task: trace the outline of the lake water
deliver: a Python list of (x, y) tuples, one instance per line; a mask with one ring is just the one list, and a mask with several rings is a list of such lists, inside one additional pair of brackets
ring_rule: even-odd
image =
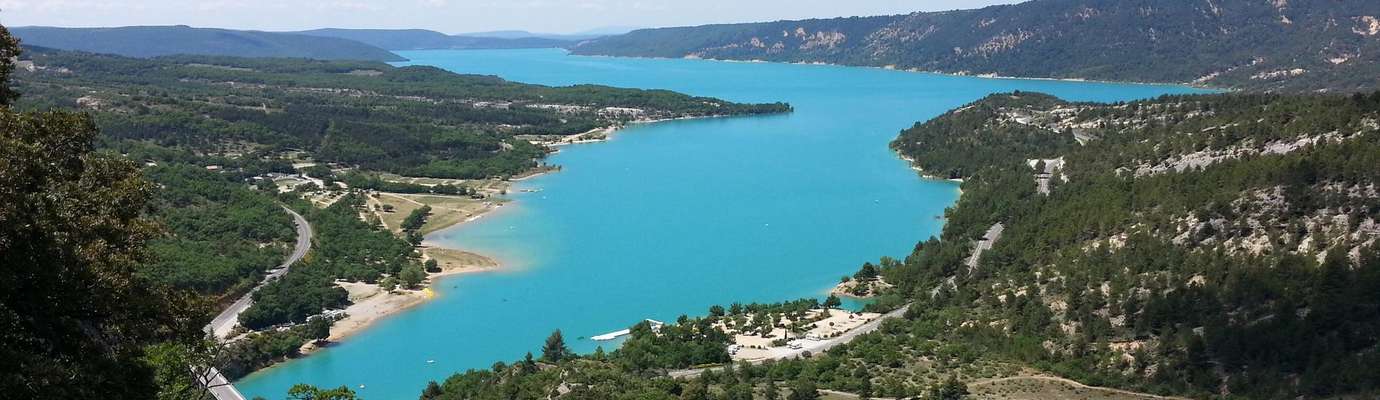
[(676, 121), (634, 126), (619, 132), (612, 141), (564, 148), (548, 160), (565, 170), (523, 182), (518, 186), (541, 191), (514, 194), (515, 202), (477, 222), (434, 234), (428, 239), (496, 257), (507, 265), (501, 272), (451, 277), (440, 282), (436, 300), (384, 321), (334, 347), (251, 375), (236, 384), (246, 395), (278, 399), (294, 383), (351, 387), (367, 399), (415, 399), (428, 380), (441, 380), (458, 371), (521, 358), (527, 351), (537, 352), (548, 333), (560, 328), (575, 351), (591, 351), (599, 344), (584, 338), (620, 329), (646, 318), (671, 321), (681, 314), (703, 315), (711, 304), (771, 302), (823, 295), (840, 277), (881, 256), (904, 257), (918, 241), (939, 233), (943, 221), (936, 218), (960, 195), (955, 183), (921, 179), (886, 146), (900, 130), (991, 93), (1018, 90), (1047, 92), (1069, 100), (1117, 101), (1196, 91), (1185, 87), (958, 77), (863, 68), (810, 65), (567, 56), (562, 50), (401, 51), (414, 64), (431, 65), (458, 72), (497, 75), (515, 81), (552, 85), (592, 83), (623, 87), (660, 88), (742, 102), (790, 102), (796, 111), (789, 115)]

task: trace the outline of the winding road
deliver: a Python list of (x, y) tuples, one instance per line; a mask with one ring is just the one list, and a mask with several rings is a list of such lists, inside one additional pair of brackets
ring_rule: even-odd
[[(225, 340), (229, 333), (238, 323), (238, 318), (252, 303), (252, 294), (266, 284), (279, 278), (294, 264), (302, 259), (309, 251), (313, 235), (312, 227), (304, 217), (284, 205), (283, 210), (292, 215), (296, 226), (297, 238), (295, 246), (292, 252), (284, 262), (264, 276), (260, 283), (218, 315), (205, 328), (206, 332), (213, 334), (217, 340)], [(201, 378), (213, 397), (218, 400), (247, 400), (217, 369), (213, 367), (206, 370), (206, 375)]]
[(295, 263), (301, 260), (306, 254), (310, 248), (311, 241), (313, 237), (313, 231), (309, 223), (301, 215), (286, 207), (282, 208), (292, 215), (296, 226), (297, 238), (294, 250), (283, 263), (268, 273), (254, 289), (247, 293), (214, 318), (206, 328), (208, 333), (212, 333), (219, 339), (224, 339), (237, 324), (239, 315), (247, 309), (252, 303), (252, 294), (266, 284), (282, 276)]

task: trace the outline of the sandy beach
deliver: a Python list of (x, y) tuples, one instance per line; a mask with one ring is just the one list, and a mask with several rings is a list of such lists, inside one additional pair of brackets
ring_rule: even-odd
[(423, 288), (415, 290), (396, 290), (392, 293), (386, 293), (376, 284), (353, 282), (340, 282), (336, 284), (347, 290), (352, 304), (345, 309), (346, 317), (338, 321), (332, 326), (329, 341), (338, 341), (361, 331), (377, 321), (423, 303), (435, 297), (434, 285), (443, 277), (454, 275), (491, 271), (500, 267), (499, 263), (494, 259), (470, 252), (434, 247), (423, 248), (423, 252), (429, 259), (436, 259), (442, 271), (429, 274), (428, 279)]

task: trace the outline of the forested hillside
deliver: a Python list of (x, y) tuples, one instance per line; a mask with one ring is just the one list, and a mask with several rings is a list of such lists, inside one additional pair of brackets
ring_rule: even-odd
[[(1036, 92), (994, 95), (904, 131), (892, 146), (921, 167), (965, 179), (960, 203), (948, 211), (943, 237), (922, 241), (905, 260), (882, 259), (880, 271), (893, 288), (885, 291), (876, 307), (912, 303), (904, 318), (886, 323), (881, 330), (809, 359), (737, 367), (687, 380), (657, 378), (665, 368), (688, 367), (692, 362), (673, 362), (650, 369), (630, 364), (629, 345), (607, 356), (601, 353), (540, 368), (499, 365), (491, 371), (470, 371), (422, 392), (425, 399), (500, 398), (502, 393), (562, 393), (565, 398), (776, 398), (783, 393), (812, 393), (815, 387), (889, 397), (958, 398), (964, 384), (996, 377), (1051, 373), (1087, 384), (1199, 398), (1320, 398), (1374, 395), (1380, 388), (1380, 222), (1380, 94), (1347, 97), (1248, 95), (1177, 96), (1120, 104), (1069, 103)], [(1006, 227), (991, 248), (970, 263), (977, 241), (996, 223)], [(713, 333), (696, 336), (659, 335), (664, 340), (715, 342)]]
[(746, 105), (658, 90), (621, 89), (589, 85), (556, 88), (508, 82), (496, 77), (460, 75), (429, 67), (396, 68), (383, 63), (368, 62), (181, 56), (141, 59), (32, 48), (16, 77), (18, 89), (26, 94), (21, 107), (34, 109), (67, 108), (91, 111), (105, 136), (114, 140), (146, 140), (158, 145), (189, 149), (203, 155), (225, 155), (303, 149), (318, 160), (407, 175), (452, 178), (479, 178), (516, 175), (534, 168), (545, 150), (514, 135), (570, 135), (640, 119), (786, 112), (790, 107), (783, 104)]
[(1286, 1), (1035, 0), (1023, 3), (968, 10), (874, 17), (822, 19), (638, 30), (628, 34), (592, 40), (572, 48), (575, 54), (833, 63), (967, 74), (1129, 81), (1189, 83), (1221, 87), (1278, 91), (1342, 91), (1375, 90), (1380, 82), (1380, 3), (1363, 1), (1300, 0)]
[[(917, 301), (907, 335), (960, 344), (975, 352), (1014, 359), (1084, 381), (1199, 396), (1230, 395), (1246, 398), (1318, 397), (1373, 392), (1379, 383), (1380, 339), (1380, 260), (1375, 241), (1380, 235), (1380, 199), (1375, 190), (1380, 177), (1380, 94), (1350, 97), (1296, 97), (1241, 95), (1178, 97), (1111, 105), (1065, 103), (1042, 95), (1019, 93), (994, 96), (905, 131), (893, 145), (922, 164), (964, 175), (964, 197), (949, 213), (943, 237), (925, 242), (904, 263), (883, 272), (902, 294)], [(1016, 156), (1002, 161), (963, 156), (931, 161), (926, 154), (958, 141), (992, 142)], [(1005, 225), (1005, 233), (975, 266), (964, 265), (976, 239), (997, 222)]]
[(133, 26), (135, 27), (91, 28), (22, 27), (10, 29), (26, 45), (136, 57), (150, 57), (179, 54), (251, 57), (283, 57), (334, 60), (400, 61), (404, 59), (384, 49), (352, 40), (287, 33), (201, 28), (182, 26)]

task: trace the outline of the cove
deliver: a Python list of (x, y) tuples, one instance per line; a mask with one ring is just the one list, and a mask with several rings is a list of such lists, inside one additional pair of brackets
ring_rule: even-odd
[(635, 59), (571, 56), (560, 50), (425, 51), (399, 52), (413, 64), (434, 66), (457, 72), (496, 75), (514, 81), (551, 85), (593, 84), (663, 89), (742, 102), (790, 102), (796, 111), (789, 115), (673, 121), (629, 126), (608, 142), (565, 147), (547, 161), (564, 169), (517, 185), (537, 192), (512, 194), (516, 201), (481, 220), (433, 234), (428, 240), (496, 257), (506, 265), (499, 272), (449, 277), (437, 284), (437, 299), (383, 321), (331, 348), (248, 376), (236, 384), (248, 396), (282, 399), (291, 384), (308, 383), (323, 387), (350, 386), (366, 399), (415, 399), (428, 380), (443, 380), (454, 372), (520, 359), (527, 351), (537, 352), (548, 333), (561, 328), (574, 351), (587, 352), (602, 344), (584, 338), (624, 328), (644, 318), (672, 321), (679, 315), (703, 315), (711, 304), (771, 302), (823, 295), (842, 276), (881, 256), (904, 257), (918, 241), (941, 232), (943, 211), (959, 197), (957, 183), (922, 179), (887, 147), (898, 131), (994, 92), (1041, 91), (1069, 100), (1109, 102), (1202, 91), (1176, 86), (961, 77), (868, 68), (669, 59)]

